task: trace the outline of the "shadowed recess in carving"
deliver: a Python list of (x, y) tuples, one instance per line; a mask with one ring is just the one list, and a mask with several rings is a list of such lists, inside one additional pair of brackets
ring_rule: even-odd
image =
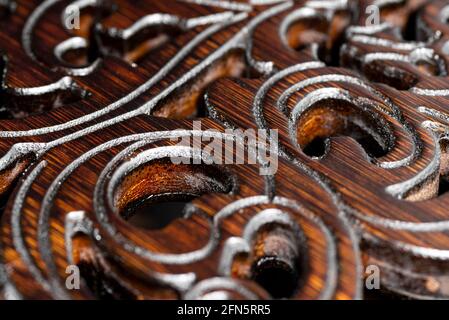
[[(254, 281), (262, 287), (274, 298), (289, 298), (295, 295), (301, 288), (307, 269), (308, 256), (307, 252), (306, 239), (302, 231), (295, 221), (287, 214), (276, 209), (266, 209), (253, 217), (244, 229), (243, 238), (229, 238), (223, 251), (228, 255), (220, 264), (222, 272), (235, 278), (248, 279)], [(228, 264), (227, 259), (233, 260)]]
[(424, 5), (430, 1), (426, 0), (416, 0), (410, 3), (412, 1), (400, 0), (383, 0), (379, 2), (380, 16), (381, 20), (386, 22), (400, 29), (403, 39), (409, 41), (424, 41), (429, 39), (420, 39), (416, 29), (421, 27), (419, 16)]
[[(389, 272), (382, 264), (393, 263), (401, 272), (387, 283), (406, 294), (415, 292), (427, 285), (416, 280), (412, 271), (435, 274), (449, 256), (443, 248), (448, 224), (444, 219), (444, 198), (424, 204), (400, 203), (379, 189), (420, 172), (438, 146), (420, 126), (423, 118), (414, 110), (421, 104), (444, 108), (444, 98), (417, 97), (413, 92), (397, 95), (385, 86), (372, 86), (354, 73), (338, 68), (328, 68), (314, 57), (337, 65), (339, 38), (345, 28), (327, 20), (307, 22), (311, 32), (292, 28), (289, 33), (302, 53), (280, 46), (272, 29), (290, 9), (313, 4), (330, 18), (339, 7), (354, 15), (354, 33), (374, 40), (378, 32), (390, 40), (397, 35), (381, 26), (362, 26), (364, 4), (391, 2), (395, 0), (361, 1), (306, 1), (252, 0), (251, 5), (289, 4), (282, 11), (256, 8), (247, 17), (262, 16), (242, 28), (218, 26), (187, 43), (171, 46), (171, 35), (150, 26), (134, 34), (137, 40), (117, 54), (131, 62), (144, 62), (141, 66), (122, 73), (123, 90), (111, 90), (107, 80), (113, 80), (115, 64), (107, 58), (99, 72), (78, 81), (89, 87), (98, 85), (97, 79), (105, 79), (104, 91), (110, 90), (111, 105), (103, 107), (104, 99), (93, 97), (98, 110), (94, 112), (80, 108), (80, 118), (69, 120), (58, 111), (20, 125), (20, 121), (6, 121), (1, 145), (4, 150), (3, 169), (24, 173), (26, 178), (13, 195), (3, 220), (4, 261), (12, 284), (24, 299), (32, 296), (31, 288), (43, 284), (54, 298), (77, 298), (90, 290), (66, 291), (64, 285), (64, 268), (72, 262), (65, 259), (63, 245), (91, 217), (91, 224), (84, 241), (80, 235), (73, 236), (73, 259), (94, 297), (127, 299), (156, 298), (317, 298), (328, 299), (362, 298), (363, 267), (371, 264), (370, 258), (379, 256), (377, 266)], [(212, 88), (210, 113), (216, 112), (223, 125), (280, 129), (283, 143), (289, 138), (294, 146), (313, 156), (325, 155), (332, 136), (350, 136), (334, 144), (346, 152), (340, 161), (310, 161), (304, 156), (296, 157), (289, 148), (278, 150), (281, 160), (277, 179), (260, 177), (248, 166), (233, 167), (243, 187), (233, 196), (210, 196), (196, 200), (202, 193), (234, 191), (234, 182), (222, 167), (204, 165), (174, 165), (167, 157), (178, 155), (204, 157), (189, 148), (173, 147), (174, 138), (191, 136), (209, 138), (219, 133), (175, 129), (186, 126), (187, 122), (165, 121), (152, 115), (180, 118), (202, 117), (202, 97), (209, 84), (222, 76), (243, 75), (247, 66), (243, 56), (223, 58), (224, 52), (237, 47), (245, 47), (249, 63), (265, 72), (268, 80), (224, 82)], [(62, 60), (81, 66), (94, 60), (88, 56), (89, 34), (77, 34), (61, 46)], [(189, 12), (213, 13), (198, 3), (235, 5), (227, 1), (194, 0), (192, 8), (175, 7), (178, 0), (148, 1), (145, 7), (156, 13), (160, 9), (181, 14)], [(403, 157), (395, 161), (382, 162), (371, 158), (383, 171), (363, 163), (354, 171), (344, 159), (360, 160), (361, 149), (351, 139), (356, 139), (371, 157), (380, 157), (393, 148), (394, 138), (390, 122), (399, 136), (392, 158)], [(120, 17), (133, 20), (142, 14), (134, 2), (120, 1), (121, 12), (108, 19), (108, 25), (121, 25)], [(59, 37), (61, 24), (35, 23), (29, 40), (44, 33), (38, 46), (42, 49), (53, 34), (45, 34), (46, 27)], [(53, 2), (62, 7), (66, 2), (33, 0), (37, 14), (43, 20), (54, 16)], [(35, 154), (41, 161), (37, 167), (26, 171), (20, 161)], [(86, 210), (73, 216), (74, 229), (62, 224), (67, 209)], [(250, 216), (267, 207), (285, 208), (288, 212), (270, 211), (255, 223)], [(349, 188), (338, 184), (338, 178), (354, 172), (362, 176), (348, 183)], [(15, 24), (26, 18), (19, 15), (6, 22), (5, 32), (21, 28)], [(439, 79), (420, 91), (432, 94), (437, 83), (443, 88), (447, 79)], [(372, 234), (384, 242), (367, 252), (362, 244), (378, 242), (367, 237)], [(362, 45), (361, 56), (371, 50), (382, 51), (382, 45)], [(226, 247), (231, 237), (241, 245), (228, 248), (243, 249), (236, 255)], [(297, 236), (293, 223), (307, 231), (307, 240)], [(434, 161), (436, 175), (445, 160), (444, 156)], [(80, 40), (79, 52), (87, 49), (79, 61), (76, 56), (76, 39)], [(76, 175), (80, 172), (90, 172), (81, 185)], [(103, 0), (78, 0), (67, 3), (99, 3)], [(185, 205), (192, 200), (201, 207), (196, 211)], [(33, 67), (17, 64), (28, 74), (33, 74)], [(146, 285), (156, 278), (166, 285)], [(415, 46), (397, 39), (393, 45)], [(44, 77), (53, 70), (38, 67)], [(231, 124), (226, 116), (240, 112)], [(221, 138), (236, 140), (235, 135), (220, 134)], [(22, 48), (13, 46), (7, 51), (13, 54)], [(442, 297), (438, 291), (429, 292), (427, 296)], [(405, 66), (414, 72), (423, 65)], [(137, 88), (127, 88), (140, 81), (146, 81)], [(443, 193), (444, 179), (440, 178), (439, 191)], [(142, 294), (144, 285), (154, 295)], [(191, 30), (185, 39), (201, 30)], [(269, 64), (273, 57), (283, 62)], [(140, 48), (139, 42), (147, 42), (148, 47)], [(297, 112), (287, 113), (294, 104)], [(273, 109), (278, 95), (278, 111)], [(18, 11), (33, 10), (31, 5)], [(192, 272), (188, 277), (177, 272)], [(440, 170), (441, 178), (449, 174)], [(0, 186), (9, 185), (4, 178)], [(231, 41), (221, 45), (230, 35)]]
[[(443, 77), (447, 76), (446, 62), (434, 48), (434, 44), (441, 36), (440, 32), (435, 32), (429, 29), (421, 19), (421, 14), (425, 0), (418, 0), (412, 3), (398, 0), (391, 0), (387, 1), (379, 1), (381, 19), (386, 27), (382, 30), (373, 33), (355, 32), (350, 35), (348, 44), (342, 47), (341, 57), (342, 65), (359, 71), (370, 81), (383, 83), (400, 90), (408, 90), (414, 87), (425, 77)], [(378, 51), (371, 49), (365, 45), (379, 47)]]
[(438, 196), (442, 195), (448, 192), (449, 192), (449, 140), (447, 139), (441, 139), (439, 143), (441, 151), (440, 168), (439, 172), (440, 176), (439, 179), (438, 192)]
[(0, 18), (5, 18), (9, 15), (16, 10), (17, 5), (15, 1), (11, 0), (0, 0)]
[(21, 175), (31, 163), (35, 160), (35, 156), (28, 156), (23, 158), (16, 163), (11, 165), (5, 170), (0, 174), (0, 219), (7, 206), (9, 200), (14, 190), (18, 184), (20, 179), (19, 179)]
[(302, 114), (298, 120), (297, 125), (297, 136), (298, 142), (303, 151), (309, 156), (318, 157), (323, 156), (326, 152), (327, 148), (326, 143), (327, 139), (333, 136), (349, 136), (356, 140), (365, 150), (370, 157), (378, 158), (386, 155), (391, 149), (394, 144), (394, 136), (387, 122), (375, 112), (370, 112), (363, 110), (344, 100), (330, 99), (317, 102)]
[[(395, 53), (372, 53), (365, 55), (363, 59), (362, 72), (371, 81), (384, 83), (399, 90), (407, 90), (415, 86), (419, 81), (422, 76), (447, 76), (446, 63), (437, 55), (433, 49), (425, 48), (417, 48), (407, 55)], [(407, 69), (408, 66), (413, 66), (416, 71)], [(387, 65), (393, 61), (394, 65)]]
[(168, 98), (157, 107), (153, 113), (154, 116), (164, 117), (178, 119), (192, 118), (204, 116), (207, 112), (206, 104), (204, 100), (204, 94), (209, 85), (220, 78), (231, 77), (235, 77), (252, 76), (251, 70), (247, 64), (242, 50), (233, 50), (208, 68), (200, 74), (189, 84), (181, 87), (176, 91), (174, 95)]
[(416, 10), (410, 13), (404, 27), (403, 26), (402, 35), (403, 39), (409, 41), (424, 41), (428, 39), (422, 39), (418, 30), (417, 24), (419, 24), (418, 20), (421, 7), (419, 10)]
[(326, 15), (318, 12), (310, 8), (302, 8), (288, 16), (281, 27), (281, 35), (288, 46), (296, 50), (300, 51), (308, 48), (312, 49), (314, 54), (322, 61), (329, 65), (339, 66), (339, 54), (340, 48), (344, 41), (345, 31), (350, 22), (350, 12), (337, 10), (331, 19)]
[(96, 31), (100, 45), (101, 52), (105, 55), (111, 55), (119, 57), (130, 63), (134, 64), (138, 63), (151, 52), (161, 47), (181, 34), (200, 26), (208, 25), (227, 21), (234, 15), (231, 11), (222, 13), (212, 14), (188, 19), (169, 14), (165, 14), (159, 13), (146, 15), (127, 28), (123, 29), (115, 28), (107, 28), (100, 24), (96, 26)]
[(251, 278), (263, 287), (271, 294), (273, 298), (287, 298), (293, 296), (299, 288), (300, 276), (304, 270), (300, 260), (300, 255), (304, 253), (299, 251), (298, 239), (288, 227), (276, 224), (265, 226), (259, 230), (254, 240), (254, 261), (251, 267)]
[(395, 88), (399, 90), (408, 90), (416, 85), (419, 81), (418, 77), (412, 73), (408, 71), (394, 67), (385, 65), (385, 61), (378, 60), (367, 63), (363, 66), (363, 75), (369, 80), (375, 82), (383, 83)]
[[(140, 278), (121, 268), (118, 264), (106, 259), (95, 247), (90, 237), (82, 233), (78, 233), (73, 236), (72, 242), (73, 242), (72, 254), (74, 264), (78, 266), (80, 270), (80, 274), (86, 286), (90, 292), (96, 299), (107, 300), (133, 300), (150, 299), (156, 297), (170, 299), (178, 299), (180, 295), (173, 289), (159, 283), (155, 280), (146, 277)], [(139, 282), (140, 286), (131, 286), (127, 281)]]
[(142, 228), (151, 229), (162, 229), (172, 221), (185, 215), (185, 206), (193, 199), (208, 193), (230, 193), (235, 186), (230, 174), (214, 165), (196, 164), (173, 164), (170, 159), (165, 159), (154, 160), (128, 174), (117, 188), (115, 198), (115, 202), (121, 216), (132, 224)]
[(79, 87), (75, 81), (69, 77), (63, 77), (58, 81), (51, 84), (39, 87), (25, 88), (18, 88), (10, 87), (5, 83), (7, 70), (7, 60), (6, 56), (0, 54), (0, 119), (21, 119), (33, 115), (44, 113), (68, 104), (74, 103), (86, 97), (89, 93), (85, 90)]
[(77, 8), (80, 13), (79, 22), (79, 27), (71, 28), (70, 32), (75, 36), (64, 41), (54, 48), (54, 52), (59, 61), (65, 66), (71, 68), (81, 68), (86, 67), (94, 63), (97, 59), (101, 57), (98, 38), (95, 32), (101, 20), (109, 16), (116, 10), (116, 6), (110, 1), (74, 1), (70, 7), (67, 7), (62, 16), (62, 23), (64, 24), (70, 20), (70, 16), (66, 16), (71, 12), (69, 8)]
[[(114, 28), (107, 29), (100, 25), (97, 26), (97, 31), (101, 45), (101, 51), (103, 55), (110, 55), (119, 57), (130, 63), (134, 63), (138, 64), (141, 60), (151, 52), (161, 47), (185, 31), (179, 24), (174, 23), (170, 24), (154, 23), (150, 23), (153, 19), (149, 16), (139, 21), (133, 26), (128, 29), (123, 30)], [(144, 19), (149, 21), (145, 24)]]

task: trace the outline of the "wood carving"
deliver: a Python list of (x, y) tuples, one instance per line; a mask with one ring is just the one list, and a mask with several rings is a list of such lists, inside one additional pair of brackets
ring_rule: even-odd
[[(232, 1), (190, 0), (139, 1), (121, 0), (0, 0), (0, 190), (2, 205), (0, 231), (0, 297), (6, 299), (189, 299), (212, 298), (239, 299), (358, 299), (374, 296), (365, 289), (366, 266), (375, 265), (381, 269), (381, 289), (374, 298), (401, 297), (432, 299), (449, 299), (449, 194), (449, 2), (442, 0), (264, 0)], [(267, 164), (259, 153), (252, 164), (212, 164), (206, 148), (213, 139), (221, 139), (232, 152), (238, 143), (252, 151), (249, 141), (232, 129), (272, 130), (261, 150), (278, 158), (276, 173), (261, 175)], [(66, 287), (67, 267), (73, 265), (80, 268), (82, 279), (79, 291)], [(79, 12), (79, 28), (69, 28), (66, 22), (72, 12)], [(379, 23), (369, 24), (372, 5), (379, 9)], [(182, 140), (199, 141), (200, 150), (178, 145)], [(190, 163), (173, 163), (172, 157), (190, 158)]]

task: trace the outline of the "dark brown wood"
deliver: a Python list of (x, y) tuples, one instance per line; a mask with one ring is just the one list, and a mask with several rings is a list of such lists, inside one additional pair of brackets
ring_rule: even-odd
[[(0, 1), (0, 191), (3, 203), (0, 234), (0, 297), (30, 299), (164, 299), (229, 298), (354, 299), (391, 296), (429, 299), (449, 297), (449, 235), (448, 192), (449, 82), (449, 4), (444, 0), (374, 1), (180, 1), (93, 1), (86, 7), (82, 1)], [(178, 143), (199, 136), (204, 158), (213, 135), (231, 141), (217, 157), (224, 162), (242, 137), (229, 129), (278, 129), (279, 145), (272, 155), (279, 161), (275, 175), (260, 175), (263, 162), (245, 164), (175, 163), (169, 157), (186, 155)], [(366, 289), (370, 265), (380, 269), (381, 290)], [(80, 29), (71, 29), (65, 25), (67, 8), (80, 10)], [(79, 291), (66, 286), (72, 264), (82, 272)], [(373, 23), (372, 4), (380, 10), (379, 24)], [(277, 141), (261, 145), (269, 149)]]

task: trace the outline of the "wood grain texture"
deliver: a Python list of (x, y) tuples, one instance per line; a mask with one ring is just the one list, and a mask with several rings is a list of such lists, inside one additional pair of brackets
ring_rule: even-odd
[[(254, 299), (356, 299), (388, 296), (430, 299), (449, 298), (449, 238), (448, 199), (449, 81), (449, 4), (444, 0), (212, 1), (126, 1), (0, 0), (0, 190), (2, 202), (0, 233), (0, 297), (7, 299), (188, 299), (207, 298)], [(222, 160), (240, 142), (250, 151), (249, 142), (228, 129), (278, 129), (277, 173), (261, 176), (262, 160), (252, 164), (207, 164), (207, 154), (178, 146), (181, 139), (199, 139), (203, 151), (215, 137), (231, 142), (223, 149)], [(365, 268), (371, 264), (380, 267), (382, 291), (373, 293), (364, 289)], [(78, 265), (82, 278), (80, 291), (66, 288), (67, 266)], [(80, 29), (68, 29), (64, 23), (68, 8), (81, 10)], [(380, 9), (380, 24), (369, 25), (368, 7), (374, 3)], [(174, 164), (169, 157), (193, 157), (199, 164)]]

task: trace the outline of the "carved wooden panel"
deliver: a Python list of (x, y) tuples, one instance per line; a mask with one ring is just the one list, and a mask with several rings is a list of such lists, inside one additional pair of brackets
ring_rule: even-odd
[[(186, 299), (209, 298), (250, 299), (354, 299), (376, 297), (449, 298), (449, 153), (449, 1), (440, 0), (319, 0), (297, 1), (265, 0), (239, 1), (193, 0), (136, 1), (126, 0), (0, 0), (0, 190), (2, 203), (0, 233), (0, 297), (7, 299)], [(380, 267), (381, 290), (373, 293), (364, 288), (367, 266)], [(242, 135), (248, 129), (264, 129), (267, 136), (255, 155), (249, 138)], [(67, 287), (69, 266), (78, 266), (81, 276), (80, 290)], [(223, 153), (209, 153), (211, 140), (223, 143)], [(248, 151), (248, 161), (237, 161), (237, 145)], [(79, 11), (79, 28), (66, 24)], [(372, 14), (372, 5), (379, 9), (379, 22)], [(198, 144), (194, 147), (180, 145), (181, 140)]]

